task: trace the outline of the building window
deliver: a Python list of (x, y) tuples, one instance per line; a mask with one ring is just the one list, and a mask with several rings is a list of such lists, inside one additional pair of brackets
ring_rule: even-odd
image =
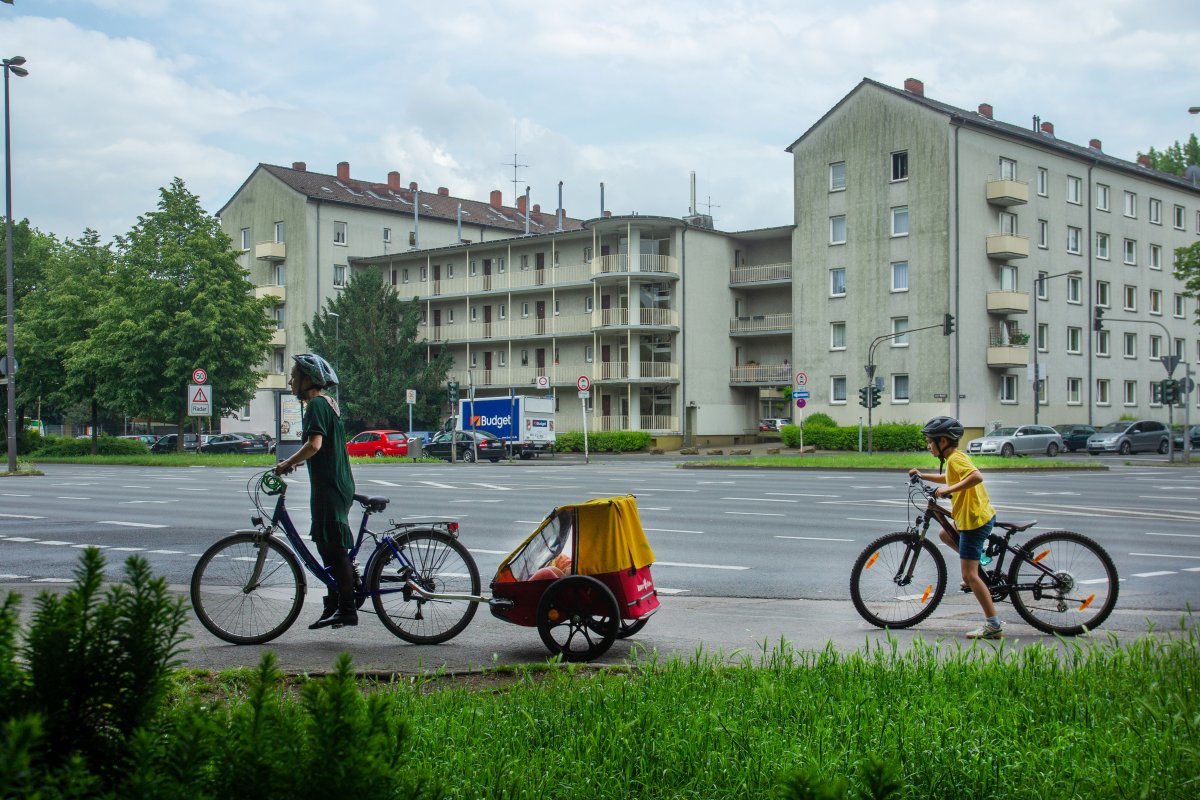
[(1125, 406), (1132, 406), (1136, 405), (1136, 381), (1127, 380), (1123, 382), (1123, 402)]
[(506, 366), (506, 351), (500, 350), (502, 351), (497, 351), (497, 358), (498, 366), (502, 368)]
[(592, 247), (589, 245), (583, 247), (583, 260), (585, 263), (592, 261)]
[(1081, 206), (1081, 178), (1074, 176), (1067, 176), (1066, 183), (1066, 196), (1067, 202)]
[(1125, 311), (1136, 311), (1136, 286), (1125, 285), (1124, 290), (1123, 307)]
[(468, 276), (471, 277), (475, 277), (477, 273), (477, 260), (473, 259), (469, 259)]
[(275, 281), (275, 286), (284, 286), (286, 281), (286, 263), (280, 263), (276, 265), (274, 273)]
[(908, 291), (909, 287), (909, 266), (907, 261), (901, 261), (891, 263), (892, 283), (892, 292), (901, 292)]
[(1081, 304), (1081, 289), (1082, 279), (1076, 276), (1069, 276), (1067, 283), (1067, 303)]
[(275, 223), (274, 228), (275, 243), (285, 243), (285, 227), (284, 222), (280, 221)]
[(1039, 167), (1037, 171), (1037, 194), (1040, 196), (1048, 196), (1048, 169)]
[(833, 350), (844, 350), (846, 347), (846, 326), (845, 322), (833, 322), (830, 326), (830, 348)]
[(1126, 239), (1125, 238), (1123, 246), (1123, 254), (1124, 264), (1133, 266), (1136, 265), (1136, 240)]
[(274, 372), (277, 374), (281, 374), (285, 372), (285, 352), (283, 348), (276, 348), (274, 351)]
[(410, 281), (410, 275), (409, 268), (402, 268), (402, 283), (407, 285)]
[(1151, 244), (1148, 249), (1149, 261), (1149, 266), (1151, 269), (1160, 270), (1162, 269), (1162, 259), (1161, 246), (1156, 244)]
[(1102, 184), (1096, 184), (1096, 210), (1109, 211), (1110, 186)]
[(333, 286), (336, 288), (343, 288), (346, 284), (346, 265), (334, 265), (333, 270)]
[(529, 270), (529, 258), (528, 254), (522, 254), (520, 257), (520, 270), (525, 271)]
[(1123, 356), (1126, 358), (1136, 358), (1136, 343), (1137, 337), (1136, 333), (1127, 332), (1123, 334)]
[(477, 306), (470, 306), (470, 312), (469, 316), (471, 322), (477, 322)]
[(1131, 218), (1136, 218), (1136, 193), (1128, 191), (1123, 191), (1124, 205), (1124, 216)]
[(907, 317), (892, 318), (892, 334), (896, 337), (891, 340), (893, 347), (907, 347), (909, 343), (907, 332), (909, 328), (909, 321)]
[(426, 282), (428, 274), (428, 269), (426, 265), (421, 265), (419, 273), (419, 278), (421, 282)]
[(1016, 161), (1003, 157), (999, 157), (999, 176), (1001, 180), (1016, 180), (1017, 170), (1017, 165)]
[(844, 244), (846, 241), (846, 217), (842, 215), (830, 217), (830, 244)]
[(1000, 274), (1000, 283), (1001, 291), (1005, 291), (1012, 292), (1017, 291), (1018, 271), (1016, 267), (1009, 266), (1001, 267)]
[(470, 355), (469, 364), (472, 369), (477, 368), (477, 353), (473, 352)]
[(593, 345), (585, 345), (584, 356), (585, 362), (589, 363), (593, 362)]
[(1185, 343), (1183, 338), (1175, 338), (1173, 341), (1173, 354), (1182, 361), (1184, 357)]
[(891, 234), (893, 237), (900, 236), (907, 236), (909, 231), (909, 214), (907, 205), (902, 207), (896, 207), (891, 209)]
[(1067, 231), (1067, 252), (1073, 254), (1081, 254), (1081, 229), (1077, 227), (1068, 226)]
[(1047, 352), (1048, 348), (1048, 324), (1044, 323), (1038, 323), (1036, 332), (1035, 343), (1036, 347), (1039, 352)]
[(1149, 292), (1149, 313), (1155, 315), (1160, 315), (1163, 313), (1162, 304), (1162, 291), (1158, 289), (1151, 289)]
[(1048, 249), (1048, 221), (1038, 219), (1038, 247), (1042, 249)]
[(1096, 233), (1096, 258), (1104, 260), (1109, 260), (1110, 256), (1109, 251), (1109, 233)]
[(1074, 326), (1068, 326), (1067, 331), (1067, 352), (1071, 354), (1081, 354), (1081, 348), (1082, 328)]
[(1067, 379), (1067, 405), (1081, 405), (1081, 397), (1082, 379), (1077, 377), (1072, 377)]
[(1173, 297), (1173, 317), (1181, 319), (1185, 317), (1185, 299), (1183, 295), (1176, 292)]
[(251, 228), (242, 228), (240, 238), (242, 251), (249, 250), (251, 245)]
[(502, 303), (498, 307), (498, 316), (499, 320), (506, 320), (506, 304)]
[(454, 267), (453, 263), (446, 263), (446, 275), (447, 279), (454, 279)]
[(891, 181), (896, 182), (908, 179), (908, 156), (907, 151), (899, 151), (891, 153)]
[(1148, 202), (1148, 218), (1151, 223), (1161, 225), (1161, 213), (1162, 205), (1160, 199), (1150, 198)]
[(594, 305), (594, 298), (590, 295), (585, 297), (584, 309), (586, 314), (590, 314), (593, 313)]
[(1047, 272), (1043, 271), (1039, 271), (1035, 283), (1036, 295), (1038, 300), (1045, 300), (1048, 298), (1047, 277)]
[(830, 391), (831, 404), (846, 404), (846, 398), (847, 380), (845, 376), (831, 376), (831, 393)]
[(505, 258), (502, 256), (495, 259), (497, 265), (498, 273), (504, 274), (506, 270)]
[(1007, 235), (1017, 235), (1017, 215), (1005, 212), (1000, 212), (999, 217), (1000, 228), (999, 233)]
[(1110, 343), (1109, 331), (1103, 330), (1096, 333), (1096, 355), (1099, 357), (1106, 357), (1110, 356)]
[(1000, 402), (1007, 404), (1014, 404), (1018, 402), (1017, 393), (1017, 376), (1006, 374), (1001, 377), (1000, 396)]
[(846, 166), (845, 162), (838, 162), (830, 165), (830, 191), (840, 191), (846, 189)]
[(521, 350), (520, 362), (521, 366), (528, 366), (529, 361), (529, 357), (528, 350)]
[(830, 270), (830, 292), (831, 296), (844, 296), (846, 293), (845, 278), (845, 268), (836, 268)]
[(1108, 282), (1098, 280), (1095, 285), (1096, 291), (1096, 304), (1105, 308), (1109, 308), (1110, 298), (1110, 286)]
[(1149, 358), (1154, 361), (1158, 361), (1161, 360), (1162, 354), (1162, 337), (1158, 335), (1151, 335), (1149, 339)]
[(333, 243), (337, 245), (347, 246), (347, 223), (336, 221), (333, 224)]
[(522, 313), (521, 311), (522, 318), (528, 318), (529, 314), (529, 302), (523, 302), (522, 305)]
[(392, 239), (391, 234), (391, 228), (383, 227), (383, 243), (391, 243)]
[(283, 330), (285, 326), (285, 304), (281, 304), (275, 307), (274, 312), (274, 317), (276, 321), (276, 330)]
[(909, 395), (909, 376), (906, 374), (897, 374), (892, 376), (892, 403), (908, 403), (910, 398)]
[(560, 315), (560, 301), (556, 298), (553, 303), (553, 315), (556, 316)]
[(453, 308), (447, 308), (447, 324), (454, 324), (455, 320), (454, 319), (455, 314)]
[(1096, 401), (1097, 405), (1106, 406), (1110, 405), (1109, 388), (1109, 379), (1098, 379), (1096, 383)]

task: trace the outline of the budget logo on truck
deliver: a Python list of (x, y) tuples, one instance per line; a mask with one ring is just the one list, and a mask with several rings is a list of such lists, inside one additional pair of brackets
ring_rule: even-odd
[(473, 427), (506, 427), (511, 425), (511, 415), (503, 416), (494, 416), (476, 415), (471, 417), (471, 422)]

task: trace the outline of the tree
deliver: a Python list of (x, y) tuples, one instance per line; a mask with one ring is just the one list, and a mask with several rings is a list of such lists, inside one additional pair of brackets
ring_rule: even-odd
[(450, 354), (445, 350), (431, 359), (426, 356), (429, 344), (416, 338), (421, 308), (416, 300), (406, 303), (400, 299), (394, 287), (385, 283), (377, 269), (370, 268), (358, 274), (303, 328), (308, 348), (329, 360), (340, 379), (339, 395), (344, 422), (351, 428), (389, 427), (403, 430), (408, 427), (405, 389), (416, 389), (418, 401), (413, 408), (414, 424), (430, 426), (440, 420), (446, 374), (452, 364)]
[[(1196, 242), (1191, 245), (1175, 249), (1174, 266), (1174, 277), (1184, 283), (1184, 290), (1182, 294), (1186, 297), (1195, 299), (1200, 297), (1200, 242)], [(1200, 308), (1196, 313), (1196, 324), (1200, 326)]]
[[(186, 391), (192, 370), (200, 366), (207, 370), (214, 397), (214, 414), (227, 414), (249, 402), (263, 374), (258, 368), (268, 355), (273, 323), (266, 314), (274, 301), (255, 298), (237, 252), (217, 220), (206, 212), (178, 177), (161, 190), (157, 209), (141, 217), (127, 236), (117, 238), (117, 263), (111, 289), (89, 341), (70, 354), (67, 367), (98, 375), (97, 394), (103, 403), (134, 415), (176, 420), (182, 433), (188, 406)], [(184, 437), (180, 435), (177, 446), (182, 450)]]
[(1145, 153), (1139, 152), (1139, 156), (1144, 155), (1150, 157), (1151, 167), (1157, 170), (1177, 175), (1184, 175), (1186, 168), (1191, 165), (1200, 165), (1200, 141), (1194, 133), (1190, 135), (1186, 145), (1181, 145), (1178, 140), (1161, 152), (1152, 147)]

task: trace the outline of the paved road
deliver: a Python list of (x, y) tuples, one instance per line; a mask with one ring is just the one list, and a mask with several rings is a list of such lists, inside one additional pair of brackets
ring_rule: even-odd
[[(727, 652), (785, 638), (802, 646), (855, 648), (881, 635), (859, 619), (848, 602), (847, 575), (852, 558), (876, 535), (904, 527), (910, 515), (902, 474), (875, 472), (794, 472), (673, 469), (672, 461), (630, 457), (585, 464), (565, 460), (497, 465), (371, 465), (356, 469), (359, 491), (393, 498), (385, 517), (403, 521), (455, 517), (486, 581), (498, 563), (557, 503), (628, 492), (638, 495), (644, 525), (657, 554), (654, 576), (664, 596), (664, 609), (638, 637), (615, 646), (608, 660), (620, 660), (637, 644), (690, 656), (698, 646)], [(114, 577), (124, 556), (136, 551), (182, 592), (199, 553), (227, 531), (246, 526), (253, 509), (244, 491), (253, 470), (218, 468), (170, 469), (49, 465), (43, 478), (6, 479), (0, 486), (0, 583), (28, 594), (69, 580), (81, 546), (105, 547)], [(1173, 625), (1187, 605), (1200, 605), (1200, 470), (1114, 466), (1101, 474), (992, 472), (987, 483), (1003, 519), (1039, 519), (1036, 530), (1066, 528), (1088, 532), (1111, 551), (1123, 580), (1118, 612), (1104, 630), (1137, 634), (1149, 620)], [(325, 669), (341, 649), (351, 649), (360, 667), (386, 669), (469, 665), (542, 659), (546, 655), (535, 630), (517, 628), (494, 619), (484, 609), (456, 641), (436, 648), (415, 648), (396, 641), (371, 617), (357, 631), (309, 632), (300, 624), (269, 646), (297, 668)], [(978, 615), (969, 597), (952, 596), (919, 631), (923, 636), (958, 636)], [(188, 658), (192, 663), (215, 666), (253, 662), (257, 648), (227, 647), (198, 629)], [(307, 527), (307, 488), (301, 475), (288, 496), (300, 529)], [(1017, 622), (1012, 630), (1023, 642), (1045, 639)]]

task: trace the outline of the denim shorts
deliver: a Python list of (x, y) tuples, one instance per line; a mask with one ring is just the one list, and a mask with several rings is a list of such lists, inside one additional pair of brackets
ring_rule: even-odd
[(976, 529), (964, 531), (959, 531), (959, 554), (961, 560), (979, 561), (986, 545), (987, 539), (993, 528), (995, 521), (994, 515), (986, 524)]

